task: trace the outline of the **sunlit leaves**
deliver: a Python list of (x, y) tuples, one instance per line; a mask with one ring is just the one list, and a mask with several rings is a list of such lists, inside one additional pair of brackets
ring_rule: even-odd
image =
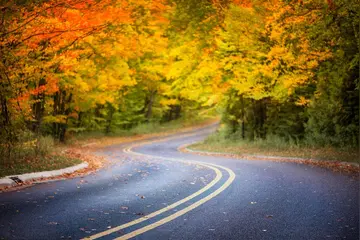
[[(343, 0), (329, 6), (323, 1), (247, 1), (144, 0), (140, 1), (130, 0), (81, 1), (63, 0), (34, 3), (27, 1), (22, 5), (6, 4), (4, 18), (0, 32), (1, 79), (0, 100), (7, 103), (1, 109), (4, 116), (4, 122), (23, 121), (22, 126), (27, 126), (29, 122), (38, 124), (79, 125), (86, 125), (99, 127), (137, 123), (145, 120), (162, 119), (170, 110), (203, 107), (225, 106), (237, 112), (229, 114), (245, 121), (245, 105), (249, 104), (249, 111), (261, 112), (265, 105), (273, 101), (275, 106), (290, 102), (291, 106), (300, 109), (311, 107), (313, 102), (329, 94), (336, 106), (342, 105), (333, 97), (352, 88), (352, 82), (345, 79), (356, 78), (359, 58), (353, 38), (358, 40), (356, 4)], [(336, 71), (328, 65), (337, 58)], [(330, 83), (332, 88), (341, 90), (326, 89), (326, 83)], [(92, 120), (84, 120), (83, 115)]]

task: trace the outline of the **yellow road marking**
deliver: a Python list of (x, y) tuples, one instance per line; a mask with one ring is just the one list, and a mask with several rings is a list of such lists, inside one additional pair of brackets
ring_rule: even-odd
[(218, 189), (207, 196), (203, 198), (189, 206), (175, 213), (156, 222), (152, 224), (146, 226), (124, 235), (120, 237), (116, 238), (116, 240), (122, 240), (129, 239), (146, 232), (164, 224), (173, 220), (183, 215), (199, 206), (213, 198), (219, 194), (227, 188), (234, 181), (235, 177), (235, 175), (233, 171), (229, 169), (222, 167), (220, 168), (222, 168), (229, 172), (230, 176), (228, 180)]
[[(142, 222), (152, 218), (158, 215), (175, 208), (180, 205), (192, 199), (206, 191), (216, 184), (222, 178), (222, 174), (220, 170), (214, 167), (210, 166), (205, 166), (215, 171), (216, 175), (216, 177), (207, 185), (203, 188), (189, 196), (170, 205), (166, 207), (140, 218), (119, 226), (110, 229), (91, 236), (84, 238), (87, 239), (95, 239), (108, 235), (112, 233), (120, 230), (134, 225)], [(128, 153), (128, 151), (130, 150), (126, 149)], [(133, 153), (136, 154), (138, 153)]]
[[(150, 219), (160, 214), (170, 210), (198, 196), (206, 191), (219, 182), (222, 177), (222, 172), (217, 168), (221, 168), (225, 170), (229, 173), (229, 178), (222, 186), (212, 193), (189, 206), (177, 212), (154, 223), (124, 235), (115, 239), (128, 239), (143, 233), (171, 221), (176, 218), (190, 211), (208, 201), (216, 196), (226, 189), (233, 182), (235, 178), (235, 173), (231, 170), (225, 167), (220, 166), (215, 164), (206, 163), (194, 161), (187, 161), (179, 159), (148, 155), (131, 151), (131, 148), (141, 145), (145, 145), (149, 143), (159, 142), (168, 140), (180, 137), (170, 137), (172, 138), (161, 139), (161, 140), (145, 142), (133, 145), (123, 150), (124, 152), (142, 156), (150, 157), (154, 158), (154, 157), (166, 160), (182, 162), (193, 164), (201, 165), (208, 168), (212, 169), (216, 173), (216, 177), (207, 185), (203, 188), (189, 196), (170, 205), (166, 207), (140, 218), (119, 226), (113, 228), (85, 238), (83, 239), (96, 239), (110, 234), (137, 224)], [(188, 135), (194, 135), (193, 133)]]

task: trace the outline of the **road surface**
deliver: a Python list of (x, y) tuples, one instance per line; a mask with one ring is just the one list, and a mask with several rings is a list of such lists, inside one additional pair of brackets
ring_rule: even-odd
[(116, 145), (103, 149), (99, 154), (107, 156), (111, 161), (111, 166), (96, 173), (85, 177), (39, 184), (14, 192), (0, 193), (0, 239), (154, 239), (295, 239), (359, 239), (359, 182), (357, 178), (323, 169), (300, 164), (279, 162), (230, 159), (222, 157), (201, 156), (188, 153), (182, 153), (177, 150), (179, 146), (201, 140), (214, 130), (214, 125), (199, 130), (139, 144), (125, 145)]

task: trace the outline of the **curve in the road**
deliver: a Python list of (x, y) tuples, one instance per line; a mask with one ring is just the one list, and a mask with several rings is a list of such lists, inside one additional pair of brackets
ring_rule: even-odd
[[(209, 168), (214, 171), (216, 175), (214, 179), (208, 184), (204, 187), (198, 191), (166, 207), (156, 211), (138, 219), (107, 230), (85, 238), (83, 239), (97, 239), (148, 220), (177, 207), (206, 192), (222, 179), (223, 175), (219, 168), (225, 170), (229, 176), (227, 180), (218, 188), (206, 196), (202, 198), (194, 203), (175, 213), (161, 219), (153, 223), (147, 225), (141, 228), (128, 233), (115, 239), (120, 240), (129, 239), (153, 229), (171, 221), (177, 218), (198, 207), (206, 202), (210, 200), (222, 192), (231, 185), (235, 178), (235, 173), (231, 169), (221, 166), (214, 164), (195, 161), (187, 161), (183, 159), (179, 159), (164, 157), (154, 156), (140, 153), (132, 151), (132, 148), (156, 142), (161, 142), (173, 139), (180, 138), (178, 137), (172, 137), (155, 141), (145, 142), (139, 144), (135, 144), (123, 150), (125, 153), (140, 156), (160, 159), (168, 161), (173, 161), (182, 162), (188, 164), (194, 164)], [(190, 136), (194, 134), (188, 134), (186, 136)]]

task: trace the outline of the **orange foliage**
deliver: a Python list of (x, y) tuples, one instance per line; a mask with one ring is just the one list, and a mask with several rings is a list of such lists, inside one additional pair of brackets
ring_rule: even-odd
[(250, 0), (233, 0), (233, 3), (236, 5), (246, 8), (252, 8), (253, 4), (252, 6), (252, 1)]
[[(89, 0), (79, 2), (75, 0), (63, 0), (61, 1), (51, 1), (40, 6), (35, 6), (31, 12), (21, 9), (23, 18), (13, 22), (9, 31), (17, 34), (21, 32), (20, 39), (15, 39), (26, 45), (30, 51), (38, 47), (48, 40), (54, 50), (58, 50), (72, 44), (76, 41), (101, 30), (109, 24), (132, 23), (130, 8), (129, 10), (125, 1), (118, 1), (116, 6), (109, 5), (113, 2), (110, 0), (104, 0), (100, 2)], [(10, 36), (6, 39), (11, 40)], [(27, 54), (26, 50), (23, 54)]]

